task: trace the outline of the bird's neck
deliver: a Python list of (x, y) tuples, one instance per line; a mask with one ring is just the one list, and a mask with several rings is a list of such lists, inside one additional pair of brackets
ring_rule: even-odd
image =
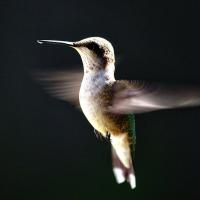
[(84, 69), (84, 76), (89, 77), (96, 77), (100, 76), (100, 77), (105, 79), (106, 80), (111, 81), (115, 80), (114, 75), (115, 67), (114, 62), (108, 61), (109, 60), (102, 57), (99, 57), (95, 55), (92, 54), (91, 51), (87, 51), (87, 49), (77, 49), (81, 57)]
[(90, 71), (86, 73), (84, 71), (83, 81), (82, 79), (81, 88), (81, 92), (82, 96), (94, 96), (100, 92), (105, 86), (106, 85), (107, 85), (114, 82), (115, 81), (114, 74), (114, 66), (108, 70), (103, 69), (96, 71)]
[(88, 69), (84, 67), (84, 79), (89, 80), (87, 79), (92, 79), (93, 83), (98, 82), (96, 81), (100, 82), (99, 81), (106, 84), (111, 82), (115, 81), (114, 73), (115, 69), (115, 68), (114, 64), (110, 64), (104, 68), (99, 67), (99, 68), (94, 67), (96, 68), (92, 70), (86, 70)]

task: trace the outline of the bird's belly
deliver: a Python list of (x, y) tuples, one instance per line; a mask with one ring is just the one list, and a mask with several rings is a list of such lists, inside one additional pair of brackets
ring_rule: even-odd
[(96, 130), (100, 132), (105, 136), (107, 131), (106, 129), (105, 118), (105, 113), (103, 112), (103, 108), (98, 104), (99, 103), (94, 101), (96, 100), (91, 99), (87, 99), (85, 98), (84, 100), (80, 100), (80, 104), (83, 112), (86, 117), (90, 123)]
[[(79, 94), (79, 97), (80, 105), (84, 114), (92, 126), (104, 136), (108, 133), (112, 135), (116, 135), (127, 132), (132, 128), (132, 123), (130, 123), (129, 117), (128, 115), (124, 115), (113, 113), (109, 113), (107, 107), (107, 106), (111, 105), (109, 104), (112, 99), (108, 90), (105, 91), (105, 81), (102, 82), (101, 79), (96, 78), (96, 81), (90, 80), (91, 77), (85, 77), (82, 82)], [(106, 88), (109, 89), (109, 87)]]

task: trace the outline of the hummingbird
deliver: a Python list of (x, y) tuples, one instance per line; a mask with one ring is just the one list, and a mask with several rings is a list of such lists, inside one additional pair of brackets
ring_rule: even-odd
[(165, 109), (179, 108), (183, 107), (196, 106), (200, 105), (200, 88), (191, 85), (163, 84), (155, 82), (151, 82), (136, 80), (129, 81), (127, 80), (116, 80), (114, 75), (115, 71), (115, 56), (112, 44), (106, 39), (99, 37), (90, 37), (79, 41), (73, 42), (54, 40), (38, 40), (37, 42), (41, 44), (55, 44), (64, 45), (73, 48), (79, 53), (82, 60), (84, 73), (71, 71), (57, 72), (39, 74), (38, 79), (48, 83), (46, 86), (49, 92), (54, 96), (63, 100), (69, 101), (75, 104), (79, 104), (82, 111), (85, 116), (94, 129), (96, 134), (110, 141), (111, 145), (111, 149), (113, 172), (117, 183), (122, 183), (127, 181), (133, 190), (136, 186), (136, 180), (134, 168), (134, 159), (136, 143), (135, 118), (135, 114)]

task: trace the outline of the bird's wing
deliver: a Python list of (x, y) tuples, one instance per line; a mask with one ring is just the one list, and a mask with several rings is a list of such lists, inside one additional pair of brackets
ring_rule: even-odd
[(163, 109), (168, 109), (182, 107), (196, 106), (200, 105), (200, 87), (191, 86), (187, 85), (179, 85), (167, 84), (153, 83), (142, 81), (130, 81), (132, 82), (124, 81), (116, 81), (113, 86), (113, 90), (114, 96), (112, 106), (108, 108), (111, 112), (120, 113), (140, 113), (158, 110)]
[(46, 91), (48, 93), (54, 97), (64, 101), (67, 101), (78, 107), (79, 107), (79, 93), (81, 82), (83, 76), (83, 72), (81, 71), (76, 70), (64, 71), (42, 71), (39, 70), (32, 72), (33, 78), (43, 86), (43, 87)]

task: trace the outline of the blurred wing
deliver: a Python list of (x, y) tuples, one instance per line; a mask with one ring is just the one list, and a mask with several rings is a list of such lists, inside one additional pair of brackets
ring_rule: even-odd
[(66, 71), (37, 71), (33, 73), (32, 73), (35, 80), (39, 82), (43, 87), (46, 91), (48, 93), (54, 97), (64, 101), (67, 101), (78, 107), (79, 107), (79, 92), (82, 79), (83, 75), (83, 72), (81, 71), (76, 70), (72, 71), (73, 70), (68, 71), (64, 70)]
[(185, 85), (161, 84), (157, 83), (151, 83), (143, 81), (134, 81), (130, 82), (124, 81), (116, 81), (114, 88), (114, 98), (112, 106), (109, 108), (111, 112), (120, 113), (140, 113), (153, 111), (163, 109), (167, 109), (183, 107), (196, 106), (200, 105), (200, 87), (191, 86)]

